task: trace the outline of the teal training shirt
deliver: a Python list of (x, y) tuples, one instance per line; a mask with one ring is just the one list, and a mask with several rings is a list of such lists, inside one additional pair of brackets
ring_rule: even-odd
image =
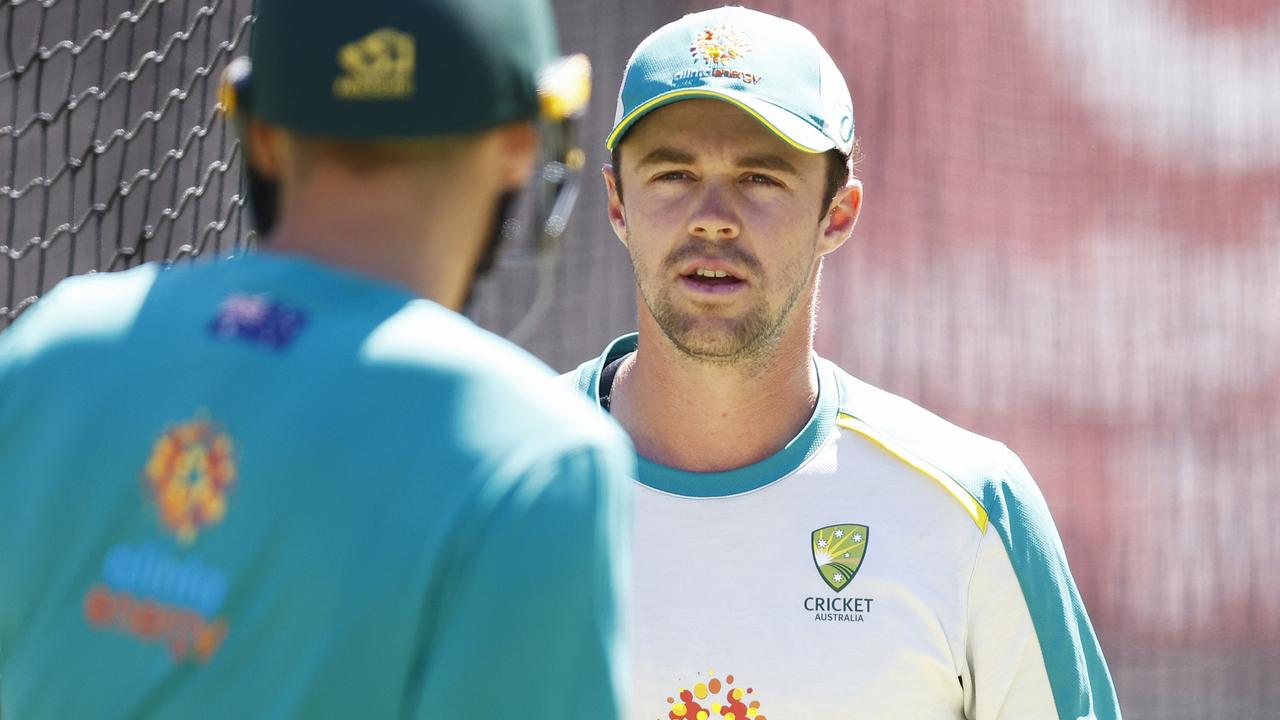
[(616, 597), (625, 592), (626, 481), (635, 463), (625, 436), (581, 398), (551, 382), (552, 372), (524, 352), (444, 308), (391, 286), (295, 257), (267, 254), (161, 271), (155, 266), (64, 281), (0, 337), (0, 715), (27, 720), (47, 718), (613, 718), (624, 700)]

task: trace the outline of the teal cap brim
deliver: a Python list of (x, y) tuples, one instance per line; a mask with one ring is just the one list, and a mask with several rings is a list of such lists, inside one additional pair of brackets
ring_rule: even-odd
[(719, 100), (733, 104), (756, 119), (781, 139), (797, 149), (809, 153), (821, 153), (838, 148), (836, 143), (806, 120), (755, 95), (726, 89), (690, 88), (670, 91), (653, 97), (624, 115), (606, 139), (607, 150), (614, 150), (621, 137), (639, 120), (650, 112), (665, 105), (684, 100), (702, 98)]

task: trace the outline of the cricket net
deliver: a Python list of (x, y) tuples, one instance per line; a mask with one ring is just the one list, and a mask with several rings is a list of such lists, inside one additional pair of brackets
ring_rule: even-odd
[(239, 146), (215, 103), (219, 74), (230, 58), (247, 50), (252, 0), (10, 0), (0, 3), (0, 227), (0, 330), (62, 277), (87, 272), (117, 270), (156, 258), (171, 262), (208, 253), (233, 253), (253, 239), (241, 222), (242, 195), (239, 190)]

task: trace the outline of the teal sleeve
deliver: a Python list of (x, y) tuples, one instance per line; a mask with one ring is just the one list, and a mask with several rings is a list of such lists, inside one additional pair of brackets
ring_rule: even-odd
[(1063, 719), (1119, 720), (1121, 714), (1114, 686), (1098, 640), (1070, 571), (1059, 535), (1043, 497), (1020, 460), (1010, 451), (1003, 481), (988, 483), (981, 497), (992, 525), (1001, 538), (1026, 603), (1039, 644), (1058, 716)]
[(626, 702), (622, 610), (628, 567), (627, 477), (633, 472), (632, 456), (620, 441), (615, 447), (586, 446), (541, 462), (510, 486), (469, 545), (447, 580), (446, 595), (435, 614), (412, 708), (415, 718), (504, 719), (512, 717), (565, 720), (618, 718)]

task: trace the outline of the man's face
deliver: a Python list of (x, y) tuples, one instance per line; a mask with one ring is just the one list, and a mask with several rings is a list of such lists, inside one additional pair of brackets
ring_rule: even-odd
[(714, 100), (684, 100), (652, 111), (628, 132), (621, 147), (620, 172), (625, 203), (618, 199), (613, 178), (606, 172), (610, 193), (610, 217), (616, 232), (628, 247), (643, 305), (664, 334), (684, 353), (706, 361), (732, 363), (768, 355), (791, 322), (808, 322), (808, 308), (821, 256), (834, 249), (847, 237), (857, 212), (856, 201), (842, 206), (848, 212), (819, 215), (825, 205), (826, 157), (794, 149), (745, 112), (728, 103)]

